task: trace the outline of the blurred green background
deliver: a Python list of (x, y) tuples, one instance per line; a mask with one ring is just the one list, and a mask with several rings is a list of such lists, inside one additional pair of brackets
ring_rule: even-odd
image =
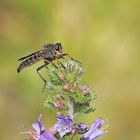
[[(94, 103), (97, 109), (95, 113), (93, 113), (88, 116), (79, 117), (79, 119), (89, 123), (93, 120), (100, 116), (104, 118), (109, 125), (108, 132), (99, 140), (136, 140), (140, 139), (140, 46), (140, 0), (135, 0), (131, 1), (125, 0), (43, 0), (0, 0), (0, 140), (21, 140), (26, 138), (18, 133), (32, 127), (31, 126), (32, 122), (34, 122), (39, 114), (43, 113), (43, 121), (48, 128), (55, 123), (55, 113), (41, 106), (42, 92), (42, 82), (36, 73), (36, 68), (42, 63), (39, 63), (31, 67), (26, 69), (19, 74), (16, 73), (16, 69), (19, 64), (17, 59), (25, 55), (41, 49), (43, 45), (50, 42), (54, 43), (61, 42), (65, 51), (75, 58), (81, 60), (86, 71), (83, 82), (88, 84), (93, 87), (98, 98)], [(42, 74), (47, 75), (46, 71), (42, 69)]]

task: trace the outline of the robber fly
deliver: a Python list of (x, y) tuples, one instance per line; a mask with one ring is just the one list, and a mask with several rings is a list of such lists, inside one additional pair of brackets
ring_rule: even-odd
[[(38, 51), (24, 57), (18, 59), (18, 61), (22, 61), (22, 62), (17, 69), (17, 73), (18, 73), (23, 69), (27, 67), (32, 65), (41, 60), (44, 60), (44, 64), (37, 68), (37, 72), (40, 77), (44, 82), (44, 84), (43, 91), (46, 85), (46, 81), (44, 77), (43, 79), (43, 76), (38, 72), (42, 69), (46, 67), (47, 68), (48, 68), (47, 65), (51, 63), (53, 65), (56, 67), (57, 67), (53, 62), (54, 60), (63, 58), (64, 60), (66, 55), (67, 56), (72, 60), (74, 59), (68, 55), (69, 54), (63, 53), (63, 46), (62, 48), (61, 43), (57, 43), (55, 44), (50, 44), (44, 45), (44, 49)], [(64, 68), (64, 66), (60, 61), (59, 64), (61, 64)], [(73, 60), (76, 61), (78, 60)]]

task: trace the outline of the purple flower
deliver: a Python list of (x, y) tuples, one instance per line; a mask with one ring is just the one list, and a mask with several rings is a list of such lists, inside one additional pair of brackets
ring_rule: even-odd
[(88, 132), (86, 132), (82, 138), (79, 140), (94, 140), (99, 137), (103, 135), (105, 131), (100, 129), (104, 123), (104, 122), (105, 121), (100, 118), (98, 118), (98, 119), (94, 121), (90, 128)]
[(57, 140), (53, 135), (53, 134), (46, 129), (45, 128), (42, 123), (41, 120), (41, 115), (40, 115), (37, 120), (37, 122), (32, 124), (32, 127), (36, 130), (34, 131), (31, 130), (25, 133), (29, 134), (29, 137), (27, 139), (31, 140), (29, 139), (34, 140)]
[(55, 123), (54, 128), (58, 131), (60, 136), (62, 137), (66, 134), (72, 132), (72, 118), (71, 120), (70, 116), (65, 116), (58, 114), (57, 116), (57, 120), (58, 120), (56, 124)]
[(76, 124), (75, 128), (77, 132), (77, 133), (82, 134), (88, 131), (87, 125), (81, 122), (81, 123)]

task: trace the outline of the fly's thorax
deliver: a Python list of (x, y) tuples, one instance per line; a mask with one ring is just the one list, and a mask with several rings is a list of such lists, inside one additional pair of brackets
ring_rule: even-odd
[(48, 59), (54, 60), (55, 56), (55, 49), (53, 47), (45, 49), (42, 55), (43, 58)]

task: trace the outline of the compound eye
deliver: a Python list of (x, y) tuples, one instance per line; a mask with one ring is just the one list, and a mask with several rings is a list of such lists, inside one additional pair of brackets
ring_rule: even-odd
[(59, 45), (57, 44), (56, 43), (55, 48), (58, 52), (59, 48)]
[(62, 48), (61, 43), (57, 43), (56, 45), (55, 43), (55, 49), (60, 52), (62, 52)]

